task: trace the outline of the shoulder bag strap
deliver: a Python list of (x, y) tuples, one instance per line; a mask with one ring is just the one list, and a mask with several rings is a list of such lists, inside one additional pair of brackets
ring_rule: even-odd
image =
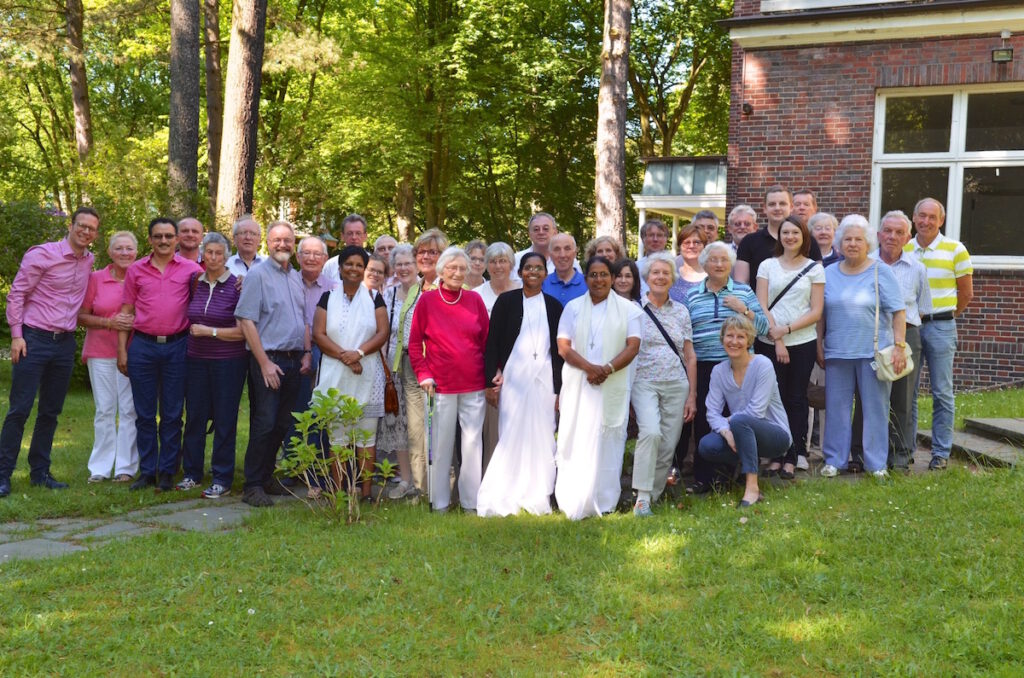
[(879, 294), (878, 271), (879, 264), (876, 262), (874, 269), (874, 284), (876, 301), (875, 316), (874, 320), (875, 324), (874, 329), (874, 352), (878, 353), (879, 321), (879, 311), (880, 301)]
[(667, 343), (679, 358), (685, 370), (685, 362), (677, 347), (663, 326), (651, 310), (649, 304), (644, 304), (643, 309), (655, 324), (658, 329)]
[(768, 307), (767, 311), (771, 311), (772, 309), (785, 294), (816, 264), (820, 262), (815, 261), (811, 261), (798, 275), (793, 278), (775, 298)]

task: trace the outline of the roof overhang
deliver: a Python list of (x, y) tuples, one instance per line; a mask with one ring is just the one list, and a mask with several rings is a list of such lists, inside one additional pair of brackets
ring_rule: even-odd
[(711, 210), (723, 221), (725, 217), (726, 194), (703, 194), (688, 196), (654, 196), (639, 194), (632, 194), (635, 208), (660, 214), (691, 219), (698, 212), (702, 210)]

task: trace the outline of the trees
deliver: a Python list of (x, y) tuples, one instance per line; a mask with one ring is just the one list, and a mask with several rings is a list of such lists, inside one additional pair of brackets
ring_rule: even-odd
[(177, 218), (195, 215), (198, 174), (197, 164), (199, 143), (200, 68), (199, 61), (199, 0), (171, 0), (170, 43), (170, 85), (168, 151), (168, 192), (170, 199), (170, 213)]
[(207, 185), (210, 214), (216, 214), (216, 201), (223, 119), (223, 83), (221, 73), (221, 60), (219, 14), (219, 0), (203, 0), (204, 54), (206, 81), (205, 89), (207, 122), (207, 172), (208, 178)]
[(625, 188), (625, 144), (629, 59), (631, 0), (605, 0), (604, 19), (604, 31), (601, 58), (601, 74), (598, 102), (595, 185), (596, 211), (596, 235), (612, 235), (623, 243), (627, 243)]

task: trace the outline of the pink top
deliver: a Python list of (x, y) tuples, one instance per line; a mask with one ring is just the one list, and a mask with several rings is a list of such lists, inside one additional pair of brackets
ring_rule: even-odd
[[(91, 274), (82, 306), (82, 310), (97, 316), (108, 318), (116, 316), (122, 305), (124, 281), (114, 278), (112, 263), (106, 267)], [(117, 358), (118, 331), (98, 328), (88, 328), (82, 350), (83, 363), (92, 358)]]
[(475, 292), (464, 290), (454, 293), (449, 290), (436, 289), (423, 293), (418, 300), (413, 315), (409, 344), (410, 362), (420, 383), (429, 378), (433, 379), (438, 393), (447, 394), (467, 393), (484, 389), (484, 352), (489, 325), (487, 309), (480, 295)]
[(73, 331), (77, 325), (77, 315), (85, 294), (94, 259), (93, 254), (87, 251), (81, 256), (76, 256), (66, 239), (31, 247), (25, 254), (11, 287), (7, 300), (6, 314), (13, 338), (21, 338), (23, 324), (47, 331)]
[(187, 308), (189, 300), (189, 289), (192, 274), (201, 272), (202, 268), (197, 264), (175, 254), (162, 272), (151, 264), (151, 254), (143, 257), (128, 268), (124, 285), (123, 303), (133, 305), (135, 310), (134, 329), (151, 335), (170, 335), (183, 331), (188, 327)]

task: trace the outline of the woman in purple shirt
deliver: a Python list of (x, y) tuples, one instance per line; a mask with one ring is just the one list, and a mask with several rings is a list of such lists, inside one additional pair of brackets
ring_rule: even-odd
[(241, 329), (237, 327), (234, 312), (239, 296), (236, 278), (226, 267), (229, 250), (228, 240), (218, 233), (209, 233), (202, 242), (202, 260), (206, 270), (192, 278), (187, 313), (190, 325), (187, 343), (186, 376), (186, 419), (183, 442), (183, 458), (184, 476), (177, 489), (188, 490), (197, 486), (203, 479), (207, 421), (212, 418), (214, 434), (211, 464), (212, 484), (201, 493), (204, 498), (219, 498), (229, 493), (234, 474), (237, 421), (240, 400), (248, 364), (248, 359)]

